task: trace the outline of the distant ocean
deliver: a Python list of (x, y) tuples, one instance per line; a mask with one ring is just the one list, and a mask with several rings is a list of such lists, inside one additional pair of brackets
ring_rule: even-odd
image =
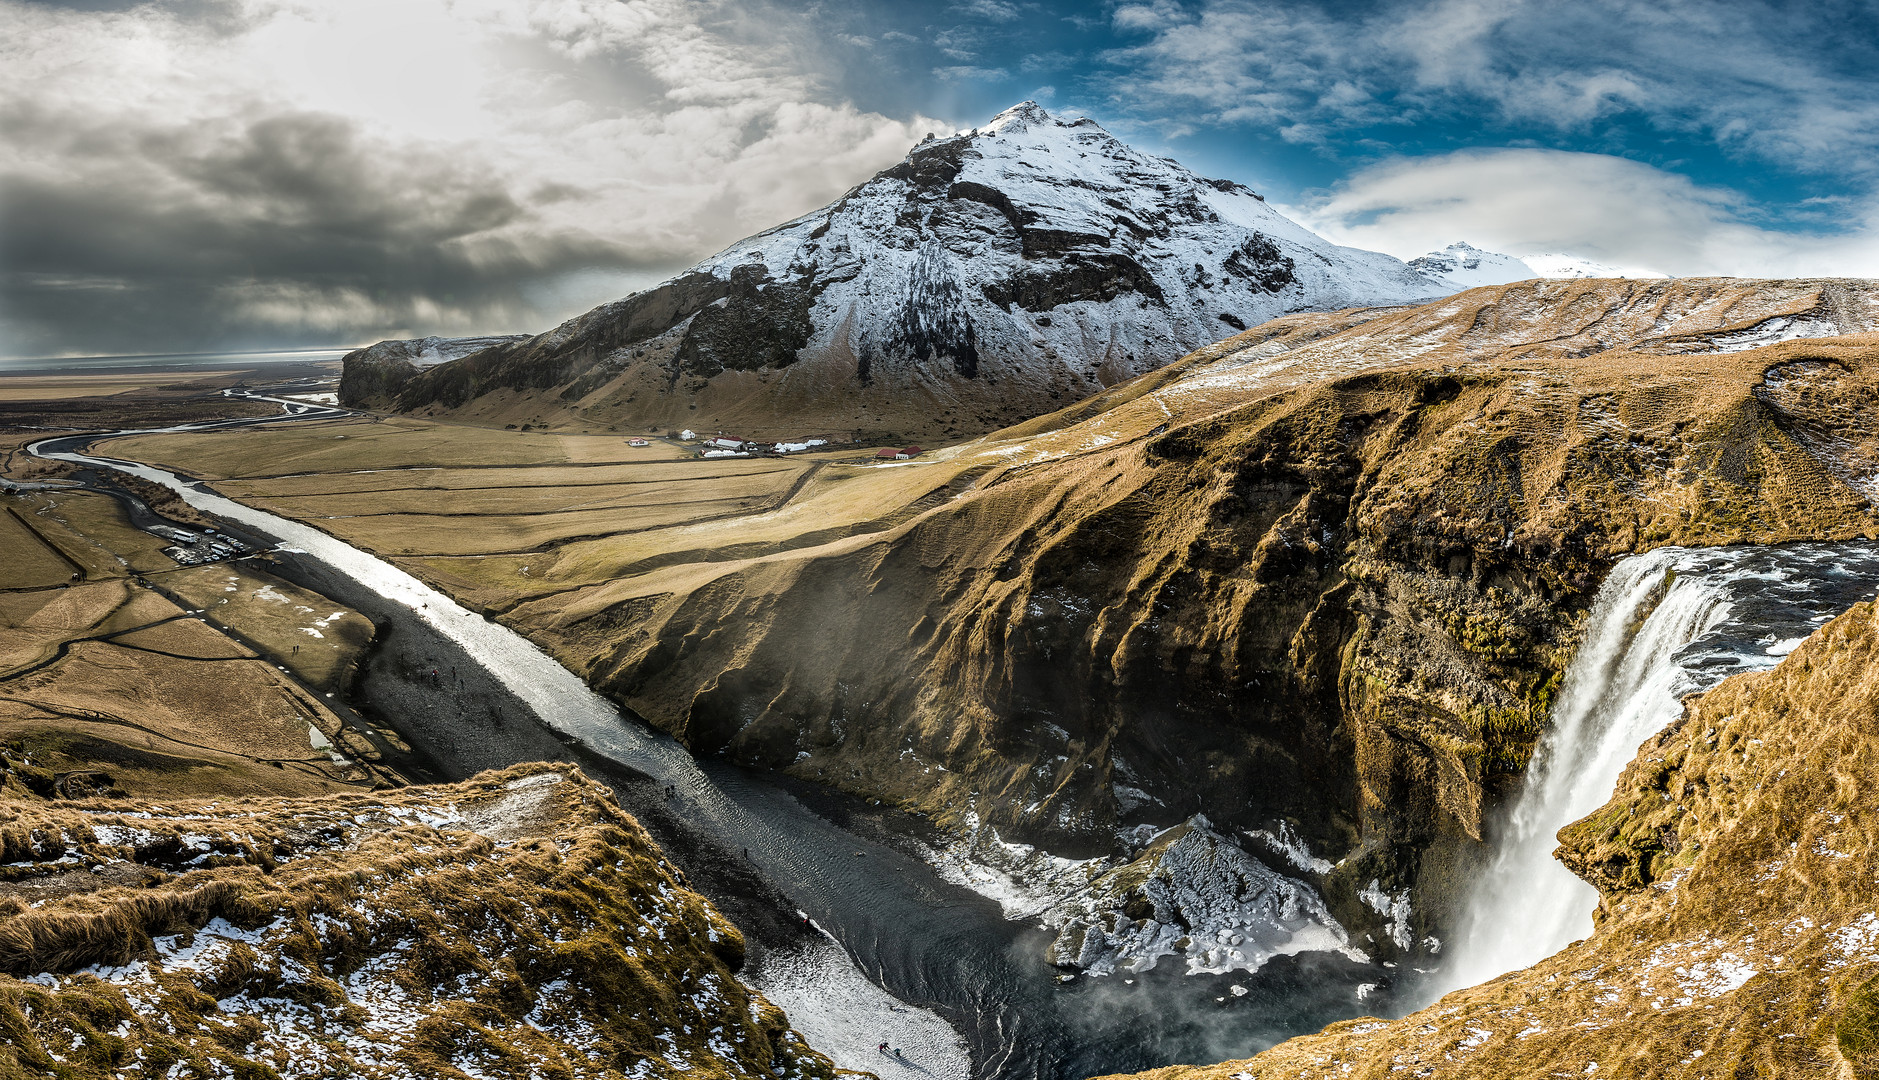
[(75, 357), (0, 359), (0, 375), (76, 373), (93, 372), (97, 373), (172, 370), (202, 370), (296, 364), (339, 360), (350, 348), (329, 348), (308, 350)]

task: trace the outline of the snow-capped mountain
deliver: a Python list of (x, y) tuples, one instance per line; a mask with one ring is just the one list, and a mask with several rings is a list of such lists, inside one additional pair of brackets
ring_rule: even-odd
[(1457, 290), (1507, 283), (1539, 276), (1527, 263), (1517, 257), (1478, 249), (1465, 242), (1457, 242), (1440, 251), (1432, 252), (1409, 261), (1409, 266), (1425, 274), (1452, 284)]
[(1408, 265), (1459, 290), (1536, 278), (1613, 278), (1662, 279), (1670, 276), (1653, 270), (1618, 267), (1577, 256), (1555, 253), (1522, 256), (1518, 257), (1479, 249), (1465, 242), (1457, 242), (1445, 248), (1410, 260)]
[(937, 435), (981, 430), (1042, 413), (1285, 312), (1407, 302), (1451, 290), (1388, 255), (1333, 245), (1284, 217), (1243, 184), (1200, 177), (1177, 163), (1134, 150), (1088, 119), (1064, 120), (1027, 101), (972, 132), (921, 141), (905, 158), (822, 209), (742, 241), (661, 285), (596, 309), (530, 341), (491, 348), (411, 377), (397, 397), (401, 410), (460, 408), (476, 401), (484, 419), (544, 419), (544, 410), (573, 410), (582, 422), (770, 431), (868, 429)]
[(1584, 278), (1668, 279), (1670, 275), (1652, 269), (1620, 267), (1569, 254), (1545, 253), (1524, 256), (1523, 261), (1534, 270), (1534, 276), (1557, 279)]

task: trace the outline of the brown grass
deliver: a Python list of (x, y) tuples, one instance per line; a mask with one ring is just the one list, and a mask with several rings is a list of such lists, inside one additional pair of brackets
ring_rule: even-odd
[(0, 495), (0, 543), (7, 554), (4, 573), (6, 586), (14, 588), (41, 588), (69, 582), (80, 571), (58, 550), (42, 540), (36, 530), (26, 524), (12, 504), (19, 501), (16, 496)]
[[(613, 1077), (622, 1074), (832, 1080), (832, 1065), (801, 1042), (780, 1011), (734, 979), (744, 950), (741, 935), (679, 876), (606, 790), (574, 771), (537, 765), (484, 774), (462, 785), (306, 800), (175, 802), (132, 816), (102, 807), (0, 802), (0, 845), (31, 874), (57, 873), (45, 836), (67, 836), (59, 854), (82, 868), (136, 866), (136, 887), (58, 888), (36, 909), (0, 898), (0, 969), (36, 978), (32, 984), (0, 979), (0, 1074), (46, 1068), (57, 1052), (67, 1076), (107, 1076), (129, 1063), (222, 1075), (461, 1076), (461, 1064), (491, 1076)], [(166, 959), (191, 946), (201, 950), (190, 964)], [(0, 894), (20, 895), (28, 882), (0, 886)]]
[(253, 650), (194, 618), (178, 618), (173, 620), (114, 636), (113, 643), (132, 648), (175, 654), (179, 656), (207, 660), (233, 659), (256, 656)]
[(372, 621), (352, 610), (265, 572), (254, 559), (182, 569), (159, 576), (156, 585), (218, 625), (233, 629), (244, 640), (308, 684), (323, 691), (337, 691), (345, 685), (374, 636)]

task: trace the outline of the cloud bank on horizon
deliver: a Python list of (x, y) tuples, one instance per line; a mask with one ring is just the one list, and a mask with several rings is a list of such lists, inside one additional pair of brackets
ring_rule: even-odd
[(1123, 138), (1265, 191), (1291, 215), (1335, 240), (1410, 257), (1458, 240), (1515, 254), (1552, 250), (1678, 274), (1879, 275), (1879, 25), (1868, 3), (1823, 3), (1421, 0), (1392, 4), (1150, 0), (1094, 6), (1042, 0), (962, 0), (882, 5), (856, 0), (199, 0), (176, 4), (0, 0), (0, 283), (0, 356), (180, 351), (369, 341), (384, 336), (530, 331), (659, 279), (743, 236), (813, 209), (897, 159), (925, 133), (972, 126), (1022, 97), (1093, 116)]

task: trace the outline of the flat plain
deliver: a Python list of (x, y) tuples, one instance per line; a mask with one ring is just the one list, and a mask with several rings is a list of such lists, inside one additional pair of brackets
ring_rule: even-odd
[(0, 401), (12, 402), (53, 400), (128, 395), (143, 395), (152, 390), (193, 387), (226, 374), (214, 371), (173, 371), (169, 372), (128, 372), (0, 376)]
[[(23, 763), (24, 775), (60, 793), (166, 797), (218, 794), (307, 794), (346, 790), (391, 777), (373, 740), (324, 705), (322, 693), (342, 684), (372, 639), (370, 620), (276, 578), (254, 559), (183, 568), (162, 551), (167, 541), (134, 527), (116, 498), (69, 488), (0, 494), (0, 540), (10, 555), (0, 566), (0, 746)], [(345, 749), (351, 758), (334, 758), (330, 744)]]
[(782, 458), (699, 458), (691, 448), (664, 439), (636, 449), (622, 436), (507, 431), (408, 419), (361, 418), (280, 428), (131, 436), (99, 444), (105, 453), (161, 465), (210, 482), (231, 498), (308, 523), (392, 560), (473, 605), (495, 613), (530, 599), (567, 592), (662, 568), (742, 561), (888, 528), (925, 506), (967, 472), (983, 472), (991, 459), (942, 450), (909, 462), (879, 463), (872, 449), (849, 448)]

